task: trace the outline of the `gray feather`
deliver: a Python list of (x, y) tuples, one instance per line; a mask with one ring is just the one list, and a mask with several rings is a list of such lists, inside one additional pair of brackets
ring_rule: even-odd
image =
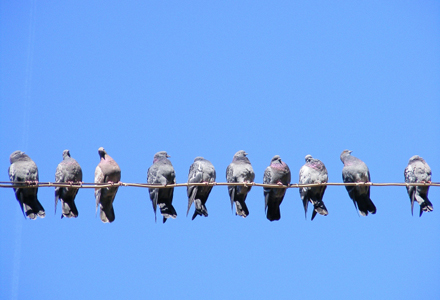
[[(226, 173), (226, 179), (228, 183), (250, 183), (254, 182), (255, 174), (251, 164), (248, 158), (246, 157), (247, 153), (241, 149), (235, 154), (231, 163), (227, 168)], [(251, 189), (251, 186), (228, 186), (228, 192), (230, 197), (231, 205), (232, 210), (234, 202), (236, 206), (236, 215), (241, 216), (245, 218), (249, 215), (249, 211), (245, 202), (247, 195)]]
[[(97, 150), (100, 156), (100, 161), (98, 165), (95, 170), (95, 183), (107, 183), (111, 182), (116, 183), (120, 182), (121, 176), (121, 171), (119, 166), (107, 153), (103, 147), (101, 147)], [(103, 223), (114, 222), (115, 216), (113, 205), (114, 200), (119, 186), (113, 186), (115, 187), (95, 188), (96, 209), (100, 208), (100, 217)]]
[[(291, 181), (291, 173), (289, 168), (285, 162), (281, 160), (280, 156), (276, 155), (272, 159), (270, 165), (266, 168), (263, 179), (263, 184), (272, 184), (289, 185)], [(269, 221), (279, 220), (281, 216), (280, 211), (280, 205), (282, 202), (287, 188), (264, 188), (266, 216)]]
[[(55, 177), (55, 181), (61, 183), (69, 183), (67, 182), (77, 183), (82, 181), (82, 170), (79, 164), (75, 159), (71, 158), (69, 150), (63, 150), (63, 161), (59, 163), (57, 167)], [(78, 215), (78, 211), (74, 201), (79, 189), (72, 187), (55, 187), (55, 213), (57, 205), (59, 199), (62, 205), (62, 212), (61, 219), (64, 216), (68, 218), (74, 217), (75, 219)]]
[[(431, 177), (432, 173), (430, 168), (424, 159), (417, 155), (411, 157), (409, 161), (407, 166), (404, 171), (405, 183), (421, 183), (425, 182), (427, 183), (431, 182)], [(411, 204), (411, 212), (413, 215), (413, 208), (415, 200), (420, 206), (420, 210), (419, 217), (425, 212), (429, 212), (433, 211), (433, 206), (428, 198), (429, 186), (407, 186), (407, 191), (410, 198)]]
[[(307, 184), (324, 183), (328, 182), (328, 173), (326, 168), (324, 164), (318, 159), (314, 159), (311, 155), (307, 155), (305, 158), (306, 163), (301, 167), (299, 175), (299, 184)], [(316, 187), (303, 187), (299, 189), (300, 195), (303, 202), (305, 213), (307, 216), (308, 201), (314, 205), (314, 211), (312, 215), (312, 221), (317, 213), (325, 216), (329, 214), (324, 204), (323, 200), (323, 196), (327, 186), (318, 186)]]
[[(22, 182), (24, 186), (26, 182), (39, 180), (38, 169), (35, 163), (28, 155), (21, 151), (15, 151), (10, 156), (10, 162), (11, 164), (8, 170), (10, 181), (17, 182)], [(31, 219), (36, 219), (37, 216), (41, 218), (45, 218), (45, 211), (37, 197), (38, 187), (34, 188), (13, 188), (16, 198), (24, 215)]]
[[(157, 184), (164, 185), (176, 183), (174, 169), (171, 163), (168, 159), (170, 156), (164, 151), (155, 153), (153, 163), (147, 171), (147, 184)], [(151, 199), (156, 221), (156, 212), (157, 206), (159, 206), (163, 219), (164, 224), (168, 218), (176, 218), (177, 214), (172, 204), (174, 188), (149, 188), (149, 194)]]
[[(340, 158), (344, 165), (342, 172), (343, 181), (344, 183), (355, 182), (370, 182), (370, 175), (369, 170), (365, 163), (359, 159), (351, 155), (352, 151), (344, 150), (341, 154)], [(376, 211), (376, 207), (370, 198), (370, 186), (364, 185), (360, 185), (358, 186), (346, 186), (346, 189), (355, 206), (359, 211), (362, 216), (367, 216), (369, 212), (375, 215)]]
[[(202, 157), (196, 157), (193, 163), (190, 167), (188, 177), (188, 183), (204, 183), (202, 182), (210, 183), (215, 182), (216, 176), (216, 172), (214, 167), (211, 162), (207, 160)], [(207, 200), (212, 189), (212, 186), (187, 186), (188, 204), (187, 216), (193, 201), (195, 205), (195, 211), (192, 218), (193, 220), (198, 215), (208, 217), (208, 212), (206, 206)]]

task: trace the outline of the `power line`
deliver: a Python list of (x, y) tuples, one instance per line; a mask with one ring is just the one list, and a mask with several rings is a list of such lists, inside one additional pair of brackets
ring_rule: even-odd
[(126, 183), (122, 182), (112, 183), (95, 183), (73, 182), (64, 183), (60, 182), (44, 182), (30, 181), (24, 182), (0, 182), (0, 188), (25, 188), (48, 187), (61, 187), (84, 188), (102, 188), (119, 186), (126, 187), (153, 188), (172, 188), (176, 187), (199, 186), (256, 186), (266, 188), (300, 188), (305, 187), (328, 186), (407, 186), (405, 187), (414, 186), (431, 186), (440, 187), (440, 182), (402, 183), (379, 183), (367, 182), (345, 183), (327, 183), (301, 184), (295, 183), (287, 185), (270, 184), (254, 183), (256, 182), (248, 183), (229, 183), (225, 182), (199, 183), (180, 183), (164, 185), (139, 183)]

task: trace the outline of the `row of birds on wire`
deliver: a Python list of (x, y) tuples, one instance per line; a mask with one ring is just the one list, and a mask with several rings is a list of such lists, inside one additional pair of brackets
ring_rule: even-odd
[[(29, 187), (29, 182), (39, 182), (38, 170), (34, 161), (22, 151), (15, 151), (10, 156), (10, 166), (8, 170), (10, 181), (14, 183), (14, 192), (24, 215), (30, 219), (45, 218), (45, 211), (37, 197), (38, 187)], [(208, 216), (206, 203), (213, 185), (188, 185), (192, 183), (214, 183), (216, 178), (216, 171), (211, 162), (201, 157), (196, 157), (189, 170), (187, 191), (188, 201), (187, 216), (193, 202), (195, 207), (192, 219), (198, 216)], [(147, 171), (147, 183), (163, 185), (176, 184), (175, 171), (166, 151), (161, 151), (154, 154), (153, 163)], [(254, 183), (255, 173), (245, 151), (241, 150), (234, 155), (226, 170), (227, 183)], [(367, 165), (361, 160), (351, 155), (352, 151), (344, 150), (339, 157), (344, 165), (342, 172), (343, 182), (348, 183), (370, 182), (370, 174)], [(95, 184), (120, 183), (121, 175), (120, 166), (101, 146), (98, 150), (100, 161), (95, 170)], [(149, 193), (156, 220), (156, 211), (158, 206), (163, 217), (163, 224), (170, 218), (177, 218), (177, 213), (172, 204), (174, 188), (157, 188), (149, 187)], [(299, 173), (299, 184), (319, 184), (328, 182), (328, 172), (323, 162), (308, 155)], [(95, 187), (96, 210), (99, 206), (101, 220), (105, 223), (115, 221), (115, 215), (113, 204), (119, 185), (113, 185), (104, 187)], [(71, 157), (69, 150), (63, 150), (63, 159), (56, 169), (55, 179), (57, 183), (80, 183), (82, 179), (82, 170), (77, 161)], [(275, 155), (264, 173), (263, 183), (288, 187), (291, 181), (291, 173), (288, 166), (279, 155)], [(306, 216), (309, 202), (313, 205), (312, 221), (318, 213), (325, 216), (329, 213), (323, 201), (326, 185), (311, 186), (300, 187), (300, 193)], [(346, 189), (356, 208), (362, 216), (376, 213), (376, 207), (370, 197), (370, 185), (349, 185)], [(423, 158), (416, 155), (411, 157), (404, 173), (405, 183), (431, 183), (431, 169)], [(80, 188), (69, 186), (56, 186), (55, 191), (55, 212), (58, 201), (61, 200), (62, 212), (61, 217), (76, 218), (79, 214), (74, 200)], [(280, 207), (287, 188), (264, 187), (265, 208), (267, 220), (274, 221), (280, 219)], [(252, 185), (227, 185), (232, 209), (235, 202), (236, 215), (246, 217), (250, 214), (245, 201)], [(420, 206), (420, 213), (433, 211), (433, 206), (428, 197), (429, 186), (418, 186), (406, 185), (407, 191), (410, 198), (412, 213), (415, 200)]]

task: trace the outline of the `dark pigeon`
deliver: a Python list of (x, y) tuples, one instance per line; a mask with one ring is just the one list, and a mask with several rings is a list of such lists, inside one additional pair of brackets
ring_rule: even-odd
[[(253, 170), (252, 166), (248, 158), (246, 157), (247, 153), (241, 149), (235, 154), (231, 163), (227, 168), (226, 173), (226, 178), (228, 183), (250, 183), (254, 182), (255, 174)], [(233, 208), (233, 204), (235, 201), (236, 209), (236, 214), (245, 218), (249, 215), (249, 211), (245, 202), (248, 192), (251, 190), (251, 186), (228, 186), (228, 190), (231, 202), (231, 209)]]
[[(404, 171), (405, 181), (407, 183), (431, 183), (431, 170), (429, 166), (424, 159), (417, 155), (411, 157), (407, 166)], [(429, 186), (407, 186), (407, 190), (411, 201), (411, 212), (413, 215), (413, 208), (415, 199), (419, 203), (420, 207), (420, 212), (419, 216), (421, 216), (424, 211), (427, 212), (433, 211), (433, 206), (428, 197)]]
[[(344, 183), (361, 182), (370, 182), (370, 174), (368, 168), (364, 162), (357, 158), (351, 155), (352, 151), (348, 150), (344, 150), (341, 154), (340, 158), (344, 165), (342, 172), (343, 181)], [(376, 207), (370, 198), (370, 186), (366, 185), (360, 185), (358, 186), (346, 186), (347, 191), (355, 206), (359, 211), (362, 216), (367, 216), (369, 212), (375, 215), (376, 211)]]
[[(150, 184), (161, 184), (159, 185), (176, 184), (175, 176), (175, 172), (173, 167), (171, 163), (168, 159), (170, 156), (164, 151), (160, 151), (162, 152), (158, 152), (154, 155), (153, 164), (148, 170), (147, 175), (147, 183)], [(163, 219), (163, 223), (165, 223), (169, 217), (176, 219), (177, 215), (176, 211), (172, 204), (174, 188), (149, 188), (149, 193), (152, 203), (155, 215), (155, 221), (156, 219), (156, 210), (158, 205), (159, 205)]]
[[(328, 173), (326, 168), (324, 164), (318, 159), (314, 159), (311, 155), (307, 155), (305, 158), (306, 163), (301, 167), (299, 175), (299, 184), (305, 184), (328, 183)], [(323, 202), (323, 196), (326, 189), (325, 185), (321, 186), (311, 187), (305, 187), (299, 188), (300, 195), (304, 206), (305, 214), (307, 217), (308, 202), (310, 202), (314, 205), (314, 209), (311, 220), (315, 218), (316, 214), (318, 213), (324, 216), (328, 215), (328, 212)]]
[[(190, 167), (188, 177), (188, 183), (210, 183), (215, 182), (216, 176), (216, 172), (214, 167), (211, 162), (207, 160), (202, 157), (196, 157), (193, 163)], [(187, 189), (188, 203), (187, 216), (193, 201), (195, 204), (195, 211), (192, 217), (192, 221), (198, 215), (207, 217), (208, 213), (207, 209), (205, 205), (209, 195), (213, 187), (208, 185), (206, 186), (188, 186)]]
[[(79, 164), (75, 159), (71, 158), (69, 150), (63, 150), (63, 161), (59, 163), (56, 170), (55, 179), (56, 183), (77, 183), (82, 181), (82, 170)], [(61, 200), (62, 208), (62, 213), (61, 218), (65, 217), (70, 218), (74, 217), (75, 219), (78, 215), (78, 211), (74, 201), (79, 189), (72, 187), (55, 187), (55, 214), (59, 198)]]
[[(282, 161), (279, 155), (275, 155), (272, 159), (270, 165), (266, 169), (264, 174), (263, 183), (268, 184), (289, 185), (291, 181), (291, 173), (289, 168), (286, 163)], [(279, 207), (283, 200), (287, 188), (264, 188), (265, 203), (266, 215), (268, 220), (272, 221), (280, 219), (280, 207)]]
[[(121, 176), (121, 171), (119, 166), (107, 153), (103, 147), (99, 147), (98, 152), (100, 157), (100, 161), (98, 165), (95, 170), (95, 183), (116, 183), (120, 182)], [(100, 217), (103, 223), (112, 222), (115, 220), (115, 215), (113, 205), (114, 200), (119, 186), (117, 185), (112, 187), (99, 188), (95, 188), (96, 208), (100, 207)]]
[[(38, 169), (34, 161), (22, 151), (15, 151), (10, 156), (10, 162), (11, 164), (8, 170), (10, 181), (17, 182), (24, 182), (20, 185), (26, 186), (26, 183), (35, 182), (39, 181)], [(17, 199), (24, 215), (30, 219), (36, 219), (37, 215), (41, 218), (45, 218), (45, 210), (37, 199), (38, 187), (33, 188), (13, 188)]]

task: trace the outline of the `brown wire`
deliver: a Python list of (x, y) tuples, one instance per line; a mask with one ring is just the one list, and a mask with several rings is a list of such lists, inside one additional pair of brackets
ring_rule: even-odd
[(305, 187), (328, 186), (364, 186), (362, 185), (373, 186), (434, 186), (439, 187), (440, 183), (436, 182), (414, 183), (377, 183), (367, 182), (345, 183), (326, 183), (304, 184), (293, 183), (288, 185), (269, 184), (255, 183), (256, 182), (248, 183), (229, 183), (223, 182), (201, 183), (180, 183), (164, 185), (139, 183), (125, 183), (121, 182), (113, 183), (95, 183), (73, 182), (41, 182), (31, 181), (29, 182), (0, 182), (0, 188), (25, 188), (48, 187), (61, 187), (84, 188), (100, 188), (120, 186), (129, 187), (152, 188), (168, 188), (194, 186), (257, 186), (265, 188), (300, 188)]

